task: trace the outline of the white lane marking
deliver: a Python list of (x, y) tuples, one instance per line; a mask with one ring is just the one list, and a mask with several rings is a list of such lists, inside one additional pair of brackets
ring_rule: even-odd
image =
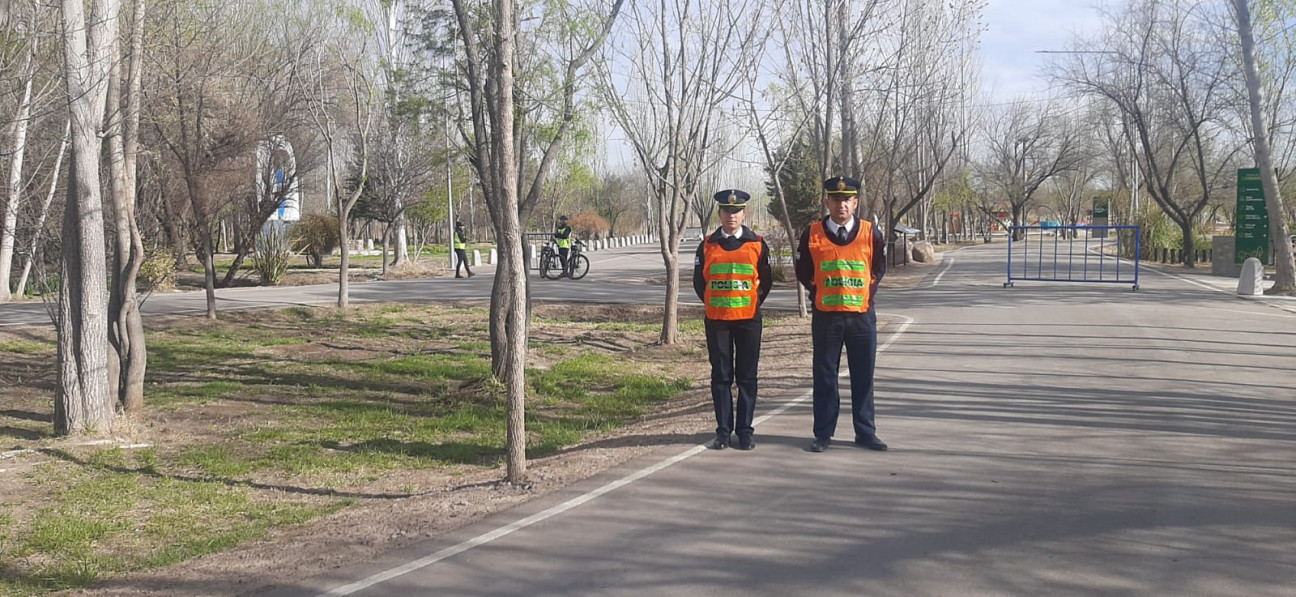
[(351, 594), (410, 572), (415, 571), (478, 546), (500, 538), (567, 511), (607, 493), (706, 450), (705, 446), (695, 446), (687, 451), (605, 485), (599, 488), (528, 517), (492, 531), (444, 549), (425, 557), (371, 576), (360, 581), (340, 587), (318, 597), (339, 597)]
[(932, 283), (932, 287), (936, 287), (940, 282), (944, 275), (949, 272), (953, 265), (954, 261), (953, 257), (949, 257), (945, 260), (948, 262), (946, 266), (938, 275)]
[[(356, 582), (333, 589), (315, 597), (343, 597), (411, 572), (418, 570), (558, 515), (595, 499), (614, 490), (655, 473), (707, 450), (706, 445), (697, 445), (681, 453), (633, 473), (579, 496), (517, 521), (397, 567), (375, 574)], [(762, 423), (811, 397), (813, 389), (804, 392), (800, 396), (766, 415), (755, 420), (754, 424)], [(915, 320), (905, 316), (896, 316), (904, 320), (900, 328), (890, 336), (887, 342), (878, 348), (878, 353), (885, 352)]]

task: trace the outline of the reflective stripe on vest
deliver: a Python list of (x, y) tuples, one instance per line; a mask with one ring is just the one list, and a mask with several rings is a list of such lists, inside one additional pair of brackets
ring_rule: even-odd
[(706, 318), (714, 320), (741, 320), (754, 318), (758, 307), (758, 289), (759, 283), (757, 265), (760, 258), (762, 244), (758, 242), (743, 242), (737, 250), (727, 251), (718, 243), (708, 240), (704, 246), (704, 268), (703, 272), (706, 288), (703, 299), (706, 306)]
[(854, 240), (845, 246), (836, 245), (828, 235), (822, 221), (811, 225), (808, 241), (810, 257), (815, 264), (815, 307), (821, 311), (848, 312), (867, 312), (869, 302), (871, 281), (871, 265), (873, 246), (873, 227), (857, 220), (860, 229)]

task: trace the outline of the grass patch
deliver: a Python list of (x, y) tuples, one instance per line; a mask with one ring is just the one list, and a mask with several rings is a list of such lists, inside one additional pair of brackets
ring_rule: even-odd
[(0, 353), (11, 353), (23, 355), (38, 355), (48, 353), (52, 353), (56, 348), (55, 344), (39, 342), (18, 340), (20, 341), (10, 341), (0, 342)]
[[(0, 504), (0, 596), (31, 595), (82, 587), (103, 577), (164, 566), (238, 545), (279, 526), (298, 524), (399, 486), (425, 487), (429, 470), (445, 476), (502, 465), (505, 454), (507, 411), (504, 389), (492, 377), (485, 309), (416, 305), (363, 305), (344, 312), (326, 308), (289, 307), (281, 310), (226, 313), (220, 321), (180, 320), (149, 331), (149, 368), (144, 416), (155, 445), (146, 449), (48, 448), (49, 432), (27, 434), (25, 429), (48, 429), (48, 394), (28, 385), (0, 419), (19, 448), (32, 447), (48, 460), (26, 474), (17, 503)], [(599, 343), (537, 344), (528, 376), (528, 454), (537, 458), (627, 424), (692, 385), (676, 371), (697, 358), (658, 350), (642, 361), (635, 359), (657, 339), (657, 325), (618, 316), (614, 322), (587, 316), (583, 321), (538, 318), (534, 328), (552, 337), (575, 329), (616, 332), (618, 353)], [(53, 344), (25, 339), (0, 341), (0, 354), (47, 355)], [(52, 376), (52, 359), (36, 358), (37, 374)]]
[[(84, 587), (105, 575), (156, 568), (206, 554), (218, 552), (259, 537), (272, 527), (301, 523), (349, 505), (352, 500), (338, 499), (310, 502), (297, 498), (263, 499), (250, 489), (213, 482), (194, 481), (142, 474), (135, 459), (119, 454), (107, 456), (113, 468), (95, 467), (105, 456), (92, 455), (85, 468), (63, 468), (45, 471), (38, 477), (51, 487), (50, 500), (27, 521), (26, 528), (0, 544), (0, 562), (25, 562), (29, 565), (0, 565), (0, 595), (36, 595), (52, 591)], [(0, 530), (16, 526), (12, 518)]]

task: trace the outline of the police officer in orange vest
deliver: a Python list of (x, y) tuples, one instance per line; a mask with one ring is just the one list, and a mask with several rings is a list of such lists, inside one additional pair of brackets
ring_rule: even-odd
[[(762, 238), (743, 225), (745, 206), (751, 196), (746, 192), (734, 189), (717, 192), (713, 198), (718, 203), (721, 226), (698, 246), (694, 262), (693, 283), (695, 291), (706, 307), (705, 331), (711, 369), (711, 390), (717, 422), (716, 436), (709, 447), (720, 451), (731, 446), (733, 432), (737, 434), (737, 442), (732, 445), (741, 450), (753, 450), (753, 418), (757, 392), (757, 376), (762, 334), (762, 319), (759, 308), (771, 289), (772, 279), (768, 247)], [(738, 390), (736, 420), (732, 388), (736, 379)]]
[(885, 272), (885, 239), (873, 223), (855, 217), (861, 183), (851, 178), (837, 177), (824, 181), (826, 218), (812, 224), (802, 236), (794, 257), (797, 279), (807, 289), (812, 303), (813, 379), (813, 441), (809, 451), (820, 452), (826, 450), (836, 429), (840, 405), (838, 382), (841, 353), (845, 346), (850, 374), (851, 418), (856, 444), (872, 450), (885, 451), (888, 446), (878, 438), (874, 418), (874, 373), (877, 344), (876, 316), (873, 307), (877, 287)]

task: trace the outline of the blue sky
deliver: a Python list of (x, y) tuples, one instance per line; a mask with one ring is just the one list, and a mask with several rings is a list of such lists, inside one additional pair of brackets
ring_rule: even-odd
[(1040, 67), (1050, 58), (1036, 51), (1064, 49), (1075, 34), (1091, 36), (1099, 30), (1101, 22), (1096, 0), (989, 0), (984, 15), (987, 29), (982, 35), (983, 93), (993, 101), (1008, 101), (1024, 97), (1036, 97), (1046, 93), (1047, 84), (1040, 76)]

